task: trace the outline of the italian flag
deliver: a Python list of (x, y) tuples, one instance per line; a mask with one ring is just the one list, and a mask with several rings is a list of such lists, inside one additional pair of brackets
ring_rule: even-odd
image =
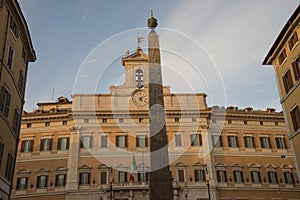
[(136, 160), (134, 155), (133, 153), (132, 162), (130, 174), (130, 177), (129, 182), (134, 182), (134, 172), (137, 168)]

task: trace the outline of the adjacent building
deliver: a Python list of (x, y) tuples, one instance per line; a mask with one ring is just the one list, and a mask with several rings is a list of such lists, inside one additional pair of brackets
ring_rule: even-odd
[(26, 22), (18, 3), (17, 0), (0, 0), (0, 90), (0, 154), (0, 198), (5, 200), (9, 199), (12, 184), (13, 174), (15, 164), (21, 119), (24, 101), (24, 96), (28, 65), (29, 62), (34, 62), (36, 59), (29, 32)]
[[(21, 133), (16, 166), (12, 199), (32, 200), (37, 199), (66, 199), (70, 200), (89, 199), (120, 199), (137, 200), (147, 199), (149, 195), (149, 171), (150, 167), (149, 142), (149, 135), (148, 56), (138, 47), (133, 53), (126, 52), (121, 61), (125, 69), (125, 84), (118, 86), (111, 86), (109, 94), (74, 94), (71, 101), (64, 97), (60, 97), (56, 102), (50, 102), (38, 103), (39, 108), (33, 112), (24, 113), (21, 128)], [(206, 101), (206, 94), (175, 94), (170, 92), (170, 87), (164, 85), (163, 93), (166, 117), (166, 128), (168, 139), (168, 148), (172, 181), (173, 199), (215, 199), (231, 200), (238, 199), (300, 199), (300, 188), (296, 180), (297, 175), (292, 152), (289, 142), (285, 124), (283, 114), (270, 108), (264, 111), (254, 110), (250, 107), (243, 109), (235, 107), (222, 107), (218, 106), (208, 107)]]
[(300, 112), (300, 47), (299, 43), (300, 35), (300, 4), (284, 26), (271, 48), (263, 62), (264, 65), (273, 65), (274, 69), (280, 96), (280, 102), (282, 105), (288, 130), (289, 138), (293, 150), (298, 177), (298, 181), (300, 181)]

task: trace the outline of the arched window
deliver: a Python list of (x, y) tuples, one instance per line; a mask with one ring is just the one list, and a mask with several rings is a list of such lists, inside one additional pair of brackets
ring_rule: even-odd
[(141, 88), (145, 85), (144, 84), (143, 71), (141, 69), (137, 69), (139, 70), (136, 70), (136, 87), (140, 89)]

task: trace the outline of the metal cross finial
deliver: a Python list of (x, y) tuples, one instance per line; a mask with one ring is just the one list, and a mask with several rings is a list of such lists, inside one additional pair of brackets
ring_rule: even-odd
[(138, 34), (137, 41), (138, 48), (140, 48), (140, 43), (144, 42), (144, 37), (140, 37), (140, 33), (138, 31), (137, 36)]
[(151, 8), (151, 17), (153, 17), (153, 10)]

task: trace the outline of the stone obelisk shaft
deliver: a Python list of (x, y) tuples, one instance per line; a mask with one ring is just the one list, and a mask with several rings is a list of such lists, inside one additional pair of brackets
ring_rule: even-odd
[(150, 125), (150, 153), (151, 151), (150, 162), (151, 166), (149, 191), (150, 200), (173, 200), (172, 184), (172, 180), (171, 173), (169, 169), (168, 146), (168, 141), (166, 133), (165, 113), (164, 108), (164, 101), (163, 92), (162, 77), (160, 57), (159, 41), (159, 37), (157, 33), (152, 29), (149, 35), (148, 40), (149, 69), (149, 103)]

